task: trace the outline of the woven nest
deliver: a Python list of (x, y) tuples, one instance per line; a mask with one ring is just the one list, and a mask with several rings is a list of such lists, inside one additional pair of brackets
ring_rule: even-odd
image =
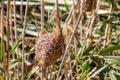
[(42, 65), (40, 66), (47, 67), (51, 65), (56, 62), (56, 60), (62, 56), (64, 52), (64, 43), (63, 36), (61, 32), (57, 32), (57, 31), (53, 33), (40, 34), (40, 35), (35, 45), (36, 54), (36, 58), (39, 63), (40, 64)]

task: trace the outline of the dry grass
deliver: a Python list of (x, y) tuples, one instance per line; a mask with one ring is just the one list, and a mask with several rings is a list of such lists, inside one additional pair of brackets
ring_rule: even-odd
[[(45, 70), (46, 74), (44, 74), (45, 78), (49, 80), (81, 80), (79, 79), (86, 80), (101, 79), (106, 80), (110, 79), (111, 80), (119, 80), (120, 78), (120, 73), (119, 69), (120, 65), (120, 27), (119, 29), (120, 23), (120, 1), (118, 0), (109, 0), (105, 1), (97, 0), (97, 2), (94, 1), (96, 0), (90, 0), (92, 1), (86, 0), (87, 2), (83, 2), (84, 0), (62, 0), (59, 2), (60, 14), (60, 19), (65, 41), (66, 46), (64, 55), (59, 59), (58, 59), (56, 63), (46, 69)], [(1, 43), (0, 50), (0, 80), (8, 80), (8, 78), (11, 80), (15, 79), (20, 80), (41, 80), (41, 78), (42, 72), (40, 67), (35, 60), (35, 48), (34, 50), (35, 42), (38, 37), (38, 33), (41, 29), (41, 28), (43, 21), (41, 23), (41, 18), (43, 15), (40, 10), (41, 10), (41, 1), (37, 0), (30, 0), (28, 5), (28, 1), (22, 1), (24, 0), (19, 1), (13, 0), (14, 1), (8, 0), (9, 1), (3, 0), (1, 0), (0, 7), (0, 30), (1, 40), (0, 45)], [(44, 0), (45, 2), (44, 24), (45, 30), (43, 31), (51, 33), (55, 30), (55, 22), (50, 19), (52, 18), (55, 8), (55, 0), (49, 1), (51, 0)], [(86, 7), (88, 6), (89, 8)]]

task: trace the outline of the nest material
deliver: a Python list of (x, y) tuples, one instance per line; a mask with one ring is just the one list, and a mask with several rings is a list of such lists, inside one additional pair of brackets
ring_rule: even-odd
[(64, 52), (64, 43), (63, 36), (61, 32), (57, 32), (57, 31), (53, 33), (40, 34), (39, 39), (38, 39), (36, 44), (35, 45), (36, 54), (36, 58), (39, 63), (40, 64), (42, 65), (40, 66), (47, 67), (51, 65), (56, 62), (56, 60), (62, 56)]

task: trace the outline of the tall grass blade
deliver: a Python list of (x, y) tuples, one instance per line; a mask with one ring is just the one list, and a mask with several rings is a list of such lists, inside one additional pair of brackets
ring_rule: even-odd
[(22, 36), (20, 34), (20, 36), (13, 46), (9, 53), (11, 55), (15, 52), (16, 48), (22, 43)]
[(99, 54), (100, 55), (104, 55), (102, 56), (109, 54), (111, 52), (116, 51), (114, 50), (119, 50), (120, 49), (120, 45), (115, 45), (108, 47), (102, 50)]

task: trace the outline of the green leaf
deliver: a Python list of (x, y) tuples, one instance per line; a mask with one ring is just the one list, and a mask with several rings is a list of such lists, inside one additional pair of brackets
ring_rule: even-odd
[(120, 45), (115, 45), (108, 47), (102, 50), (99, 54), (105, 56), (103, 55), (107, 55), (107, 54), (116, 50), (119, 50), (120, 49)]
[(108, 64), (104, 66), (98, 70), (92, 75), (91, 75), (90, 79), (91, 78), (99, 74), (112, 65), (117, 63), (118, 62), (113, 62), (115, 63)]
[(114, 74), (116, 75), (117, 79), (118, 80), (120, 80), (120, 73), (116, 72)]
[(92, 69), (90, 67), (88, 68), (81, 74), (82, 80), (84, 80), (90, 71)]
[(27, 80), (30, 80), (30, 78), (37, 70), (38, 72), (39, 67), (37, 66), (35, 67), (28, 73), (28, 76)]
[(3, 72), (4, 72), (4, 70), (0, 65), (0, 71)]
[(19, 62), (15, 62), (17, 63), (12, 64), (9, 66), (9, 70), (13, 68), (18, 65)]
[(85, 61), (82, 66), (82, 73), (81, 74), (82, 80), (84, 80), (90, 71), (91, 70), (90, 63), (92, 62), (90, 58), (86, 60)]
[(69, 11), (69, 7), (66, 1), (67, 0), (64, 0), (65, 7), (67, 11)]
[(109, 59), (113, 60), (114, 61), (120, 61), (120, 56), (104, 56), (106, 60)]
[(4, 79), (0, 74), (0, 80), (4, 80)]
[(20, 36), (16, 42), (13, 46), (9, 53), (11, 55), (14, 53), (16, 48), (21, 44), (22, 40), (22, 36), (20, 34)]
[(74, 56), (78, 63), (80, 63), (80, 58), (74, 51), (72, 52)]
[(118, 80), (115, 75), (114, 73), (116, 72), (114, 70), (110, 70), (108, 74), (111, 80)]
[(22, 61), (22, 56), (20, 55), (21, 56), (17, 56), (19, 57), (15, 59), (14, 62), (15, 63), (20, 61), (21, 59)]
[(2, 44), (0, 42), (0, 62), (4, 61), (3, 60), (3, 53)]

